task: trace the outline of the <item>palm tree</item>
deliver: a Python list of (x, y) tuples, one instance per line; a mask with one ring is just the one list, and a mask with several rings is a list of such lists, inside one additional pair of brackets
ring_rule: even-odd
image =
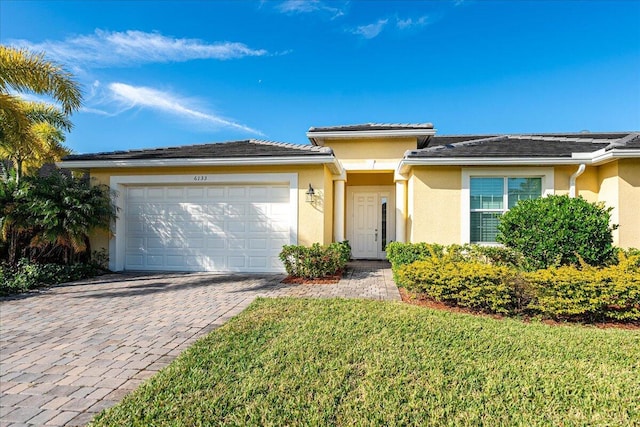
[(82, 96), (78, 83), (74, 81), (73, 77), (60, 65), (45, 59), (43, 54), (35, 54), (23, 49), (17, 49), (6, 46), (0, 45), (0, 109), (4, 111), (14, 108), (15, 96), (9, 95), (10, 88), (19, 93), (29, 92), (38, 94), (49, 95), (60, 103), (65, 114), (70, 114), (81, 106)]
[(30, 126), (23, 127), (15, 120), (8, 119), (5, 115), (0, 114), (0, 157), (10, 160), (16, 173), (16, 179), (19, 180), (25, 169), (36, 169), (45, 163), (59, 160), (70, 151), (62, 144), (66, 138), (63, 131), (72, 129), (72, 124), (64, 113), (51, 105), (40, 103), (18, 100), (16, 104), (20, 108)]
[[(67, 116), (80, 107), (82, 96), (78, 83), (73, 78), (62, 66), (46, 60), (43, 54), (35, 54), (27, 51), (0, 45), (0, 158), (10, 159), (14, 166), (18, 181), (23, 172), (23, 164), (35, 166), (44, 159), (56, 159), (67, 150), (61, 145), (64, 140), (63, 131), (69, 131), (72, 125)], [(49, 104), (27, 102), (9, 91), (20, 93), (34, 93), (50, 96), (60, 103), (61, 110)]]

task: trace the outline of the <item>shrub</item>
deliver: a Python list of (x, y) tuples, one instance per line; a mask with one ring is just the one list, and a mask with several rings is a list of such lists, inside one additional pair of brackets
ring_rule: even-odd
[(528, 307), (546, 317), (559, 318), (577, 318), (591, 321), (608, 319), (628, 321), (635, 321), (640, 320), (640, 255), (634, 255), (628, 258), (621, 252), (619, 264), (600, 269), (584, 266), (581, 270), (574, 266), (565, 266), (532, 272), (526, 275), (526, 280), (531, 284), (534, 298)]
[(68, 265), (31, 263), (24, 259), (21, 259), (16, 266), (10, 266), (6, 264), (0, 264), (0, 295), (24, 292), (38, 287), (57, 284), (81, 279), (94, 276), (100, 271), (96, 266), (89, 264), (76, 264)]
[(544, 268), (554, 265), (579, 264), (578, 255), (590, 265), (601, 266), (611, 261), (615, 254), (615, 249), (612, 245), (612, 232), (617, 226), (610, 226), (610, 216), (611, 208), (606, 208), (602, 205), (590, 203), (581, 198), (570, 198), (566, 196), (550, 196), (538, 199), (523, 200), (503, 215), (498, 226), (497, 241), (522, 253), (533, 268)]
[(444, 252), (445, 246), (438, 244), (431, 244), (423, 242), (417, 243), (411, 243), (391, 242), (386, 247), (386, 257), (391, 263), (394, 269), (398, 268), (404, 265), (410, 264), (416, 261), (426, 259), (432, 257), (439, 257), (444, 256)]
[(496, 266), (477, 261), (455, 261), (453, 257), (446, 256), (440, 258), (434, 257), (403, 266), (398, 269), (397, 275), (401, 284), (409, 291), (423, 294), (438, 301), (450, 303), (479, 310), (498, 313), (511, 313), (520, 307), (523, 296), (516, 271), (506, 266)]
[(311, 247), (307, 247), (299, 245), (285, 245), (282, 250), (279, 256), (284, 265), (287, 274), (293, 277), (301, 277), (310, 279), (328, 276), (336, 273), (345, 266), (350, 257), (351, 249), (348, 240), (340, 243), (333, 243), (327, 246), (322, 246), (318, 243), (314, 243)]

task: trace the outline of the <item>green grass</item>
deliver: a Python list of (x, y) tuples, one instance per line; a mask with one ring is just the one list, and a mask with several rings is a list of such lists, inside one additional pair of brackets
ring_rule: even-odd
[(394, 303), (352, 300), (259, 299), (240, 315), (195, 344), (170, 365), (114, 407), (100, 414), (93, 422), (98, 426), (148, 426), (250, 425), (295, 426), (332, 425), (543, 426), (640, 425), (640, 331), (601, 329), (578, 326), (553, 326), (510, 319), (499, 320)]

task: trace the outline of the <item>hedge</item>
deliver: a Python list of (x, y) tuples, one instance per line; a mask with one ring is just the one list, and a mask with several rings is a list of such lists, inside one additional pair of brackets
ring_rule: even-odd
[(93, 264), (76, 264), (68, 265), (31, 263), (24, 259), (18, 262), (17, 266), (13, 267), (6, 264), (0, 264), (0, 295), (5, 295), (23, 292), (44, 286), (58, 284), (95, 276), (103, 271), (101, 268)]
[[(483, 261), (477, 252), (452, 245), (424, 259), (394, 268), (396, 283), (410, 292), (424, 295), (435, 300), (484, 312), (507, 314), (524, 314), (546, 318), (593, 321), (615, 320), (636, 322), (640, 320), (640, 255), (634, 250), (620, 251), (618, 264), (602, 268), (595, 268), (583, 262), (577, 266), (552, 267), (531, 272), (524, 271), (509, 261), (503, 262), (504, 254), (490, 260)], [(418, 245), (416, 252), (408, 249), (402, 253), (418, 253), (429, 245)]]
[(402, 266), (398, 271), (398, 277), (403, 286), (409, 291), (428, 295), (435, 300), (484, 311), (507, 314), (514, 311), (517, 307), (518, 294), (517, 277), (516, 271), (508, 267), (491, 265), (477, 261), (454, 261), (450, 257), (438, 258), (434, 257), (429, 259)]
[(329, 276), (335, 274), (346, 266), (351, 254), (351, 248), (348, 241), (344, 241), (339, 243), (332, 243), (327, 246), (322, 246), (318, 243), (314, 243), (311, 247), (307, 247), (299, 245), (285, 245), (282, 250), (279, 256), (284, 265), (286, 271), (289, 276), (306, 278), (310, 279)]

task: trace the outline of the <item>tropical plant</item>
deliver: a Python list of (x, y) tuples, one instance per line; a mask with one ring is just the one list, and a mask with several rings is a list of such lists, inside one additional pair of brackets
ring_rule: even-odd
[[(16, 179), (20, 179), (23, 172), (23, 165), (36, 167), (48, 160), (55, 160), (68, 151), (61, 145), (64, 140), (64, 131), (69, 131), (72, 125), (67, 116), (81, 106), (81, 92), (78, 84), (62, 66), (45, 59), (43, 54), (35, 54), (27, 51), (0, 45), (0, 159), (10, 159), (16, 172)], [(61, 109), (45, 103), (27, 102), (13, 93), (33, 93), (51, 96), (56, 101), (60, 103)]]
[(59, 253), (60, 261), (68, 264), (74, 260), (72, 255), (89, 250), (88, 235), (95, 228), (108, 229), (116, 214), (116, 210), (108, 187), (103, 185), (91, 185), (88, 179), (76, 178), (57, 172), (47, 177), (26, 177), (19, 183), (14, 179), (0, 181), (0, 201), (3, 207), (0, 211), (0, 225), (3, 231), (2, 238), (9, 243), (9, 262), (14, 265), (19, 258), (26, 255), (25, 250), (30, 249), (29, 258), (49, 257), (53, 254)]

